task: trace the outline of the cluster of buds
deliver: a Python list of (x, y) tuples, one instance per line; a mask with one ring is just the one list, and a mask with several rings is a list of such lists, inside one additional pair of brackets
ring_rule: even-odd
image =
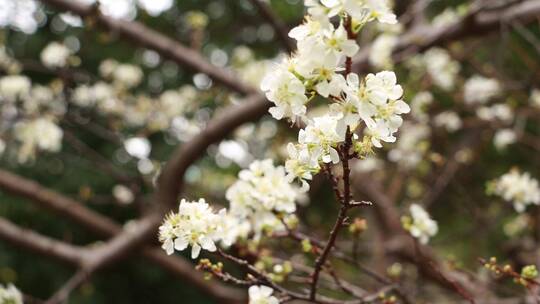
[(205, 278), (206, 280), (210, 280), (214, 275), (218, 274), (222, 274), (223, 268), (223, 264), (220, 262), (214, 264), (208, 259), (200, 259), (196, 267), (197, 270), (200, 270), (205, 272)]
[(528, 289), (531, 285), (540, 285), (540, 282), (535, 280), (539, 274), (536, 265), (528, 265), (523, 267), (520, 273), (516, 272), (512, 266), (508, 264), (501, 266), (497, 263), (496, 257), (490, 257), (489, 261), (481, 260), (481, 262), (485, 268), (489, 270), (499, 277), (509, 277), (513, 278), (515, 283), (522, 285)]

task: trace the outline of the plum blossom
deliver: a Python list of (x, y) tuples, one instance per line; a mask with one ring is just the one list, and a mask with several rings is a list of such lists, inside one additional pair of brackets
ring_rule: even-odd
[(299, 189), (290, 184), (287, 180), (284, 167), (280, 166), (275, 167), (271, 159), (253, 161), (248, 169), (242, 170), (239, 174), (239, 180), (229, 187), (226, 193), (226, 197), (230, 204), (229, 214), (244, 220), (250, 222), (256, 236), (260, 236), (263, 230), (266, 226), (278, 229), (282, 226), (280, 222), (276, 217), (274, 213), (281, 213), (286, 215), (290, 215), (294, 213), (296, 209), (296, 201), (300, 193)]
[(269, 110), (274, 118), (279, 120), (285, 117), (289, 117), (294, 121), (298, 117), (304, 116), (306, 112), (306, 104), (308, 100), (305, 94), (305, 88), (302, 82), (292, 73), (280, 67), (275, 73), (268, 74), (263, 80), (261, 84), (261, 89), (265, 92), (268, 99), (276, 105)]
[(58, 152), (61, 148), (63, 133), (62, 129), (50, 119), (46, 117), (43, 117), (31, 120), (25, 120), (17, 122), (14, 127), (14, 136), (21, 144), (19, 152), (19, 161), (24, 162), (32, 158), (37, 150), (53, 152)]
[(430, 238), (436, 235), (438, 231), (438, 227), (437, 222), (432, 219), (429, 214), (420, 205), (416, 204), (412, 204), (409, 209), (410, 213), (410, 217), (405, 217), (402, 219), (404, 224), (405, 229), (409, 231), (413, 237), (417, 238), (423, 244), (427, 244)]
[(10, 284), (6, 286), (0, 284), (0, 303), (7, 304), (23, 304), (23, 298), (22, 294), (14, 285)]
[(220, 239), (222, 227), (219, 223), (222, 223), (221, 219), (227, 211), (223, 208), (219, 213), (215, 213), (209, 205), (202, 198), (197, 201), (190, 202), (182, 199), (179, 206), (179, 211), (176, 213), (170, 213), (159, 228), (159, 238), (163, 248), (169, 256), (176, 250), (181, 251), (185, 250), (188, 246), (191, 246), (191, 256), (194, 260), (199, 256), (201, 249), (213, 252), (217, 249), (215, 242)]
[(0, 99), (12, 102), (25, 97), (29, 94), (31, 87), (31, 82), (29, 78), (25, 76), (15, 75), (11, 75), (9, 76), (5, 76), (0, 79)]

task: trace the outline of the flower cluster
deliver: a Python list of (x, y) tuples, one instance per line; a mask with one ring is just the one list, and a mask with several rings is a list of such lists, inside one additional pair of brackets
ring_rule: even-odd
[(514, 207), (517, 212), (523, 212), (527, 206), (531, 204), (540, 205), (540, 188), (537, 180), (531, 177), (529, 173), (525, 172), (521, 173), (518, 169), (512, 169), (511, 171), (503, 175), (493, 182), (491, 191), (495, 194), (501, 197), (506, 201), (513, 203)]
[(0, 303), (5, 304), (22, 304), (23, 302), (23, 298), (21, 293), (16, 287), (11, 284), (4, 286), (0, 284)]
[(45, 117), (41, 117), (33, 120), (25, 120), (17, 122), (14, 127), (14, 133), (15, 137), (21, 144), (19, 152), (19, 161), (24, 162), (34, 156), (34, 151), (38, 149), (44, 151), (56, 152), (60, 150), (62, 141), (63, 133), (62, 129), (51, 120)]
[(183, 199), (180, 203), (179, 212), (169, 214), (159, 229), (159, 239), (163, 244), (162, 248), (170, 255), (176, 250), (181, 251), (190, 246), (192, 247), (192, 258), (197, 258), (201, 249), (216, 251), (216, 242), (220, 242), (223, 247), (228, 247), (241, 238), (245, 239), (252, 234), (256, 241), (262, 236), (263, 232), (269, 232), (285, 230), (284, 224), (292, 226), (295, 222), (296, 201), (298, 200), (300, 193), (299, 189), (287, 182), (284, 167), (280, 166), (275, 167), (270, 159), (259, 161), (254, 161), (247, 170), (242, 170), (239, 174), (239, 180), (232, 185), (226, 192), (226, 197), (230, 203), (229, 210), (223, 209), (216, 213), (202, 198), (197, 202), (189, 202)]
[(226, 192), (226, 197), (230, 204), (229, 214), (233, 217), (238, 219), (242, 223), (248, 223), (255, 235), (255, 239), (259, 238), (263, 231), (277, 231), (285, 229), (282, 223), (278, 217), (282, 217), (286, 220), (293, 220), (296, 209), (296, 201), (300, 193), (298, 189), (289, 183), (286, 178), (285, 172), (285, 168), (281, 166), (274, 167), (271, 159), (255, 161), (249, 166), (249, 169), (242, 170), (239, 174), (239, 180), (234, 183)]
[[(340, 159), (338, 147), (348, 141), (359, 154), (369, 153), (373, 147), (382, 147), (381, 142), (395, 142), (394, 134), (402, 124), (401, 114), (410, 112), (409, 106), (402, 100), (403, 91), (394, 73), (387, 71), (367, 75), (365, 79), (361, 81), (358, 75), (349, 71), (343, 76), (345, 58), (350, 58), (358, 52), (359, 47), (354, 39), (358, 31), (366, 22), (377, 20), (384, 23), (395, 24), (396, 18), (385, 1), (374, 1), (337, 0), (333, 1), (307, 1), (308, 13), (304, 23), (292, 29), (288, 35), (297, 41), (298, 50), (294, 56), (286, 60), (264, 78), (260, 86), (274, 106), (269, 111), (275, 119), (289, 118), (293, 122), (301, 120), (307, 125), (299, 131), (297, 143), (290, 143), (287, 148), (289, 155), (286, 165), (289, 180), (299, 179), (305, 189), (312, 175), (320, 171), (321, 164), (338, 163)], [(322, 114), (314, 117), (307, 110), (307, 104), (318, 96), (333, 102)], [(366, 127), (362, 139), (356, 132), (363, 121)], [(338, 26), (334, 26), (330, 19), (337, 16), (341, 19)]]
[(437, 222), (433, 220), (427, 212), (421, 206), (416, 204), (412, 204), (409, 209), (410, 213), (410, 217), (406, 216), (402, 217), (402, 221), (405, 229), (410, 232), (412, 236), (418, 239), (423, 244), (427, 244), (430, 238), (436, 235), (438, 231), (438, 227)]
[(191, 257), (194, 259), (198, 257), (202, 249), (212, 252), (217, 249), (215, 242), (219, 241), (222, 235), (221, 231), (222, 227), (222, 216), (226, 213), (224, 208), (219, 213), (215, 213), (202, 197), (199, 201), (189, 202), (184, 199), (180, 202), (179, 211), (168, 215), (159, 229), (159, 240), (163, 243), (162, 247), (170, 256), (175, 250), (182, 251), (191, 245)]

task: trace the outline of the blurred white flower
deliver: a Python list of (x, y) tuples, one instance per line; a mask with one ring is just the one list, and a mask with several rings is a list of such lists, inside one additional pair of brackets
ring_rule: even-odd
[(151, 150), (151, 146), (150, 142), (147, 138), (143, 137), (133, 137), (124, 141), (124, 148), (127, 152), (127, 153), (133, 157), (141, 159), (147, 159), (150, 154)]
[(478, 75), (474, 75), (465, 82), (464, 89), (464, 99), (466, 103), (471, 104), (483, 104), (496, 96), (500, 95), (502, 89), (500, 83), (495, 79), (488, 78)]
[(15, 101), (19, 99), (23, 98), (29, 94), (31, 86), (31, 82), (29, 78), (25, 76), (15, 75), (11, 75), (9, 76), (5, 76), (0, 79), (0, 98), (11, 102)]
[(433, 121), (435, 126), (438, 127), (442, 127), (446, 129), (446, 130), (450, 132), (454, 132), (462, 128), (462, 123), (461, 119), (457, 113), (452, 111), (445, 111), (441, 113), (440, 113), (435, 116)]
[(515, 210), (521, 214), (529, 204), (540, 205), (540, 189), (537, 180), (531, 177), (529, 173), (526, 172), (522, 173), (516, 169), (512, 169), (511, 171), (503, 175), (495, 181), (495, 186), (494, 193), (500, 196), (505, 200), (513, 203)]
[(38, 21), (36, 20), (35, 15), (38, 10), (38, 3), (34, 0), (0, 0), (0, 27), (5, 27), (9, 26), (14, 29), (25, 33), (26, 34), (31, 34), (35, 32), (38, 26)]
[(22, 294), (14, 285), (10, 284), (6, 286), (0, 284), (0, 303), (5, 304), (23, 304), (23, 298)]
[(260, 286), (251, 286), (248, 291), (249, 295), (249, 304), (279, 304), (279, 300), (271, 294), (275, 291), (271, 288), (266, 286)]
[(173, 0), (138, 0), (138, 5), (152, 16), (157, 16), (161, 14), (163, 12), (171, 8), (173, 4)]
[(119, 184), (114, 186), (112, 192), (115, 199), (121, 204), (126, 205), (130, 204), (134, 201), (135, 197), (133, 193), (129, 188), (124, 185)]
[(43, 49), (40, 55), (41, 61), (46, 67), (51, 68), (61, 68), (66, 66), (68, 62), (68, 59), (71, 54), (71, 50), (64, 45), (60, 43), (56, 42), (51, 42)]
[(505, 148), (509, 145), (514, 143), (517, 142), (517, 135), (514, 130), (510, 129), (501, 129), (503, 130), (499, 130), (495, 133), (494, 140), (494, 146), (498, 149), (500, 150)]
[(409, 209), (411, 217), (404, 219), (404, 225), (405, 229), (409, 231), (413, 237), (417, 238), (423, 244), (427, 244), (430, 238), (436, 235), (438, 231), (438, 226), (437, 222), (432, 219), (429, 214), (420, 205), (416, 204), (412, 204)]

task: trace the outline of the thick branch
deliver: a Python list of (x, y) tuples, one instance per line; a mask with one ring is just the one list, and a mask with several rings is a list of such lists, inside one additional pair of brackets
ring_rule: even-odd
[(26, 229), (21, 228), (7, 220), (3, 218), (0, 218), (0, 238), (11, 243), (16, 246), (21, 247), (41, 255), (51, 257), (64, 262), (78, 266), (82, 265), (86, 254), (85, 249), (75, 246), (47, 237)]
[[(99, 235), (106, 237), (113, 236), (122, 232), (122, 227), (117, 224), (106, 217), (87, 208), (81, 203), (56, 192), (49, 190), (42, 186), (34, 182), (1, 169), (0, 170), (0, 188), (9, 193), (27, 198), (45, 208), (53, 211), (63, 216), (72, 220)], [(193, 271), (193, 265), (189, 262), (178, 256), (167, 256), (161, 249), (149, 247), (142, 248), (142, 255), (157, 265), (168, 271), (196, 287), (200, 289), (205, 293), (225, 303), (235, 303), (244, 297), (236, 291), (222, 286), (215, 283), (211, 284), (203, 279), (199, 274)], [(18, 237), (13, 240), (27, 241), (29, 238), (20, 238)], [(1, 228), (0, 235), (9, 231)], [(15, 243), (16, 245), (31, 249), (23, 244)], [(72, 263), (72, 259), (66, 261)]]

